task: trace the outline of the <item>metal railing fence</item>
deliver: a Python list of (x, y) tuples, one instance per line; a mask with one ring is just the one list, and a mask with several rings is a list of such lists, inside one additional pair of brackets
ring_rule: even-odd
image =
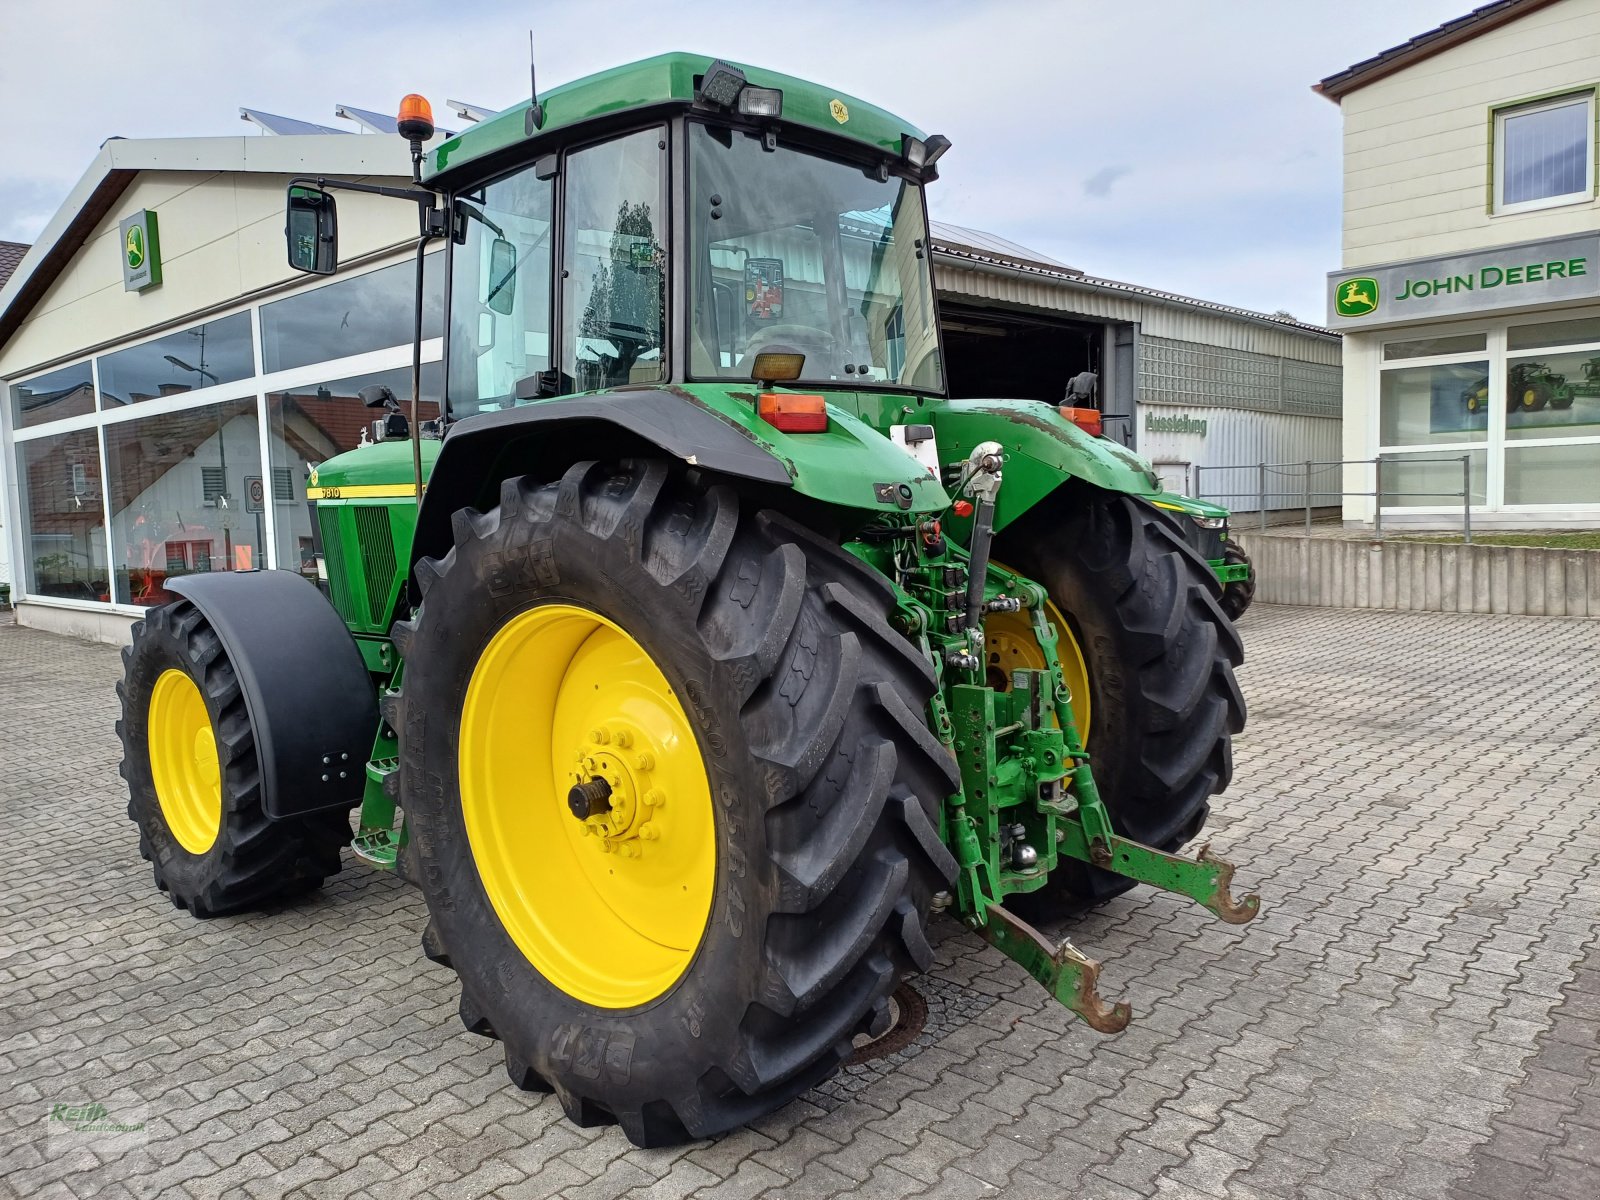
[[(1374, 498), (1374, 535), (1382, 538), (1384, 501), (1427, 498), (1435, 500), (1448, 499), (1460, 502), (1463, 541), (1472, 543), (1472, 455), (1430, 457), (1406, 454), (1402, 463), (1459, 463), (1463, 480), (1459, 491), (1399, 492), (1383, 488), (1385, 465), (1392, 469), (1396, 464), (1380, 457), (1354, 460), (1309, 460), (1298, 463), (1262, 463), (1219, 466), (1195, 465), (1195, 498), (1218, 501), (1254, 498), (1262, 531), (1267, 528), (1268, 501), (1291, 498), (1299, 503), (1275, 506), (1278, 510), (1303, 507), (1305, 530), (1310, 533), (1313, 507), (1324, 507), (1313, 501), (1333, 497), (1357, 496)], [(1338, 470), (1350, 465), (1370, 466), (1373, 470), (1373, 490), (1363, 491), (1328, 487), (1320, 483), (1313, 487), (1313, 473)], [(1207, 493), (1204, 484), (1204, 472), (1255, 471), (1257, 484), (1255, 490)], [(1295, 478), (1297, 472), (1302, 484), (1299, 488), (1269, 488), (1269, 479)]]

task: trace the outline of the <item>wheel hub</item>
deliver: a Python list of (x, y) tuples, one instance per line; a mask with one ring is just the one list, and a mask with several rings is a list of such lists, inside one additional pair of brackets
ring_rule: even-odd
[(651, 749), (651, 734), (616, 720), (590, 731), (584, 744), (578, 751), (573, 786), (569, 793), (569, 807), (583, 823), (583, 834), (593, 835), (600, 852), (620, 854), (623, 858), (637, 858), (645, 854), (645, 843), (657, 841), (662, 837), (658, 810), (666, 806), (666, 794), (655, 777), (660, 748)]

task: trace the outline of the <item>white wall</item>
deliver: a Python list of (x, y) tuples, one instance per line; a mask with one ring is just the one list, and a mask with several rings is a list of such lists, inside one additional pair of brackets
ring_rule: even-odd
[[(279, 285), (303, 282), (306, 278), (287, 267), (283, 228), (287, 174), (142, 172), (105, 216), (0, 352), (0, 377), (12, 380), (40, 366), (93, 347), (115, 342)], [(341, 258), (345, 261), (416, 238), (416, 207), (402, 201), (343, 192), (338, 196)], [(123, 290), (119, 221), (144, 208), (157, 212), (163, 283), (140, 294)]]
[(1340, 100), (1344, 121), (1344, 199), (1343, 266), (1350, 267), (1443, 254), (1592, 230), (1600, 219), (1600, 201), (1496, 217), (1489, 212), (1490, 108), (1568, 88), (1591, 86), (1600, 78), (1600, 0), (1560, 0), (1347, 94)]

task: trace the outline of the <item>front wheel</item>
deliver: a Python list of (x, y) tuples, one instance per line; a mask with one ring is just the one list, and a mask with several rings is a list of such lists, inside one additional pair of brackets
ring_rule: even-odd
[(508, 480), (491, 512), (458, 511), (452, 552), (417, 566), (424, 599), (416, 618), (395, 628), (407, 664), (402, 697), (388, 711), (401, 740), (401, 796), (411, 832), (408, 864), (431, 910), (424, 950), (458, 972), (466, 1027), (502, 1040), (510, 1078), (524, 1089), (554, 1091), (575, 1123), (618, 1122), (636, 1145), (661, 1145), (716, 1134), (759, 1117), (827, 1077), (851, 1052), (854, 1037), (887, 1028), (890, 995), (903, 975), (932, 962), (924, 928), (932, 896), (951, 885), (955, 864), (937, 837), (938, 806), (958, 785), (953, 759), (927, 728), (925, 706), (937, 685), (930, 662), (886, 622), (893, 601), (887, 582), (844, 551), (774, 513), (747, 510), (729, 485), (697, 486), (661, 461), (575, 464), (558, 483)]
[(1256, 581), (1250, 558), (1241, 545), (1231, 538), (1225, 537), (1222, 542), (1224, 566), (1243, 566), (1249, 571), (1244, 579), (1231, 581), (1224, 584), (1219, 602), (1220, 607), (1230, 620), (1237, 622), (1252, 603), (1256, 589)]
[(131, 646), (123, 651), (124, 678), (117, 686), (122, 715), (115, 729), (124, 749), (120, 771), (129, 788), (128, 816), (138, 825), (140, 854), (152, 863), (155, 883), (180, 907), (200, 918), (264, 906), (315, 888), (340, 869), (340, 849), (351, 837), (348, 813), (336, 810), (271, 822), (263, 813), (256, 739), (234, 666), (216, 631), (192, 602), (181, 600), (151, 610), (133, 629)]
[[(1069, 676), (1080, 659), (1087, 679), (1090, 712), (1086, 742), (1097, 785), (1117, 829), (1126, 837), (1173, 851), (1199, 834), (1208, 814), (1210, 796), (1223, 790), (1232, 778), (1231, 735), (1243, 729), (1246, 709), (1233, 670), (1244, 658), (1238, 632), (1220, 604), (1219, 585), (1206, 560), (1187, 543), (1179, 527), (1159, 510), (1134, 497), (1078, 486), (1059, 491), (1000, 535), (995, 554), (1043, 584), (1066, 623), (1060, 653)], [(1125, 878), (1073, 863), (1064, 863), (1030, 905), (1043, 916), (1070, 904), (1101, 900), (1132, 886)]]

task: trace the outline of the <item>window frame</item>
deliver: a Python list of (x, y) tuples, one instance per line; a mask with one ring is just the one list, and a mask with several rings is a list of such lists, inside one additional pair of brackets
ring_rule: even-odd
[[(1490, 179), (1491, 193), (1490, 216), (1502, 216), (1593, 202), (1595, 195), (1596, 173), (1597, 118), (1596, 85), (1591, 85), (1554, 94), (1517, 101), (1493, 107), (1490, 111), (1491, 153)], [(1565, 107), (1575, 102), (1583, 103), (1586, 110), (1585, 182), (1579, 191), (1507, 204), (1504, 200), (1505, 130), (1507, 118)]]

